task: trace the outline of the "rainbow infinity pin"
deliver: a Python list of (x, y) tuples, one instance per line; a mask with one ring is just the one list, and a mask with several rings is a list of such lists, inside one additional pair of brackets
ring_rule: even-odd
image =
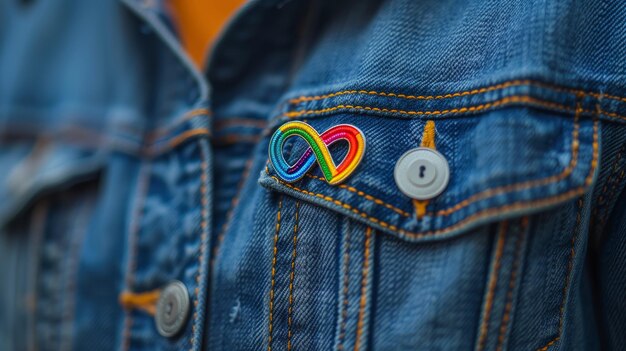
[[(365, 139), (363, 133), (357, 128), (351, 125), (343, 124), (332, 127), (319, 135), (315, 129), (306, 123), (298, 121), (291, 121), (281, 126), (271, 137), (269, 148), (269, 157), (273, 167), (280, 178), (287, 182), (293, 182), (301, 178), (312, 166), (316, 159), (327, 182), (334, 185), (340, 183), (352, 174), (362, 159), (365, 149)], [(310, 145), (294, 165), (289, 165), (284, 158), (283, 147), (286, 140), (293, 136), (300, 136)], [(336, 166), (327, 147), (340, 140), (347, 140), (349, 148), (347, 154), (338, 166)]]

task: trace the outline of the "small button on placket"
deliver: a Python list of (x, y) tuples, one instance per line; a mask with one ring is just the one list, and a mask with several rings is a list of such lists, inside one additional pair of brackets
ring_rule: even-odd
[(394, 177), (397, 185), (401, 192), (414, 199), (421, 200), (426, 200), (431, 199), (441, 194), (448, 184), (450, 172), (448, 163), (445, 157), (440, 153), (432, 148), (420, 147), (408, 151), (400, 157), (396, 164), (394, 171)]
[(158, 333), (165, 337), (172, 337), (179, 333), (184, 327), (189, 316), (190, 304), (190, 298), (186, 287), (181, 281), (172, 281), (162, 290), (157, 303), (156, 309), (155, 320)]

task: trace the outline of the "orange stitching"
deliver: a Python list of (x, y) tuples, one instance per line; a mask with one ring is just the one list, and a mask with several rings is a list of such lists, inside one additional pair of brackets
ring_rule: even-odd
[[(432, 120), (428, 120), (425, 125), (420, 146), (427, 148), (436, 149), (435, 138), (436, 137), (435, 122)], [(412, 202), (414, 207), (414, 211), (417, 219), (420, 220), (426, 215), (427, 211), (428, 204), (430, 203), (430, 200), (423, 200), (413, 199)]]
[(192, 137), (197, 136), (210, 136), (211, 134), (209, 130), (205, 128), (197, 128), (199, 129), (194, 129), (186, 131), (185, 132), (180, 134), (168, 141), (168, 147), (173, 148), (177, 146), (186, 140)]
[(501, 265), (501, 260), (504, 249), (504, 244), (506, 235), (508, 228), (508, 222), (504, 221), (502, 223), (498, 234), (496, 251), (494, 265), (489, 279), (487, 297), (484, 309), (484, 319), (481, 324), (478, 345), (478, 350), (484, 349), (488, 330), (492, 306), (493, 306), (493, 300)]
[[(540, 186), (559, 181), (569, 176), (576, 166), (579, 152), (579, 131), (580, 125), (579, 121), (582, 110), (579, 102), (574, 118), (574, 127), (572, 133), (572, 137), (570, 162), (566, 168), (559, 174), (545, 178), (534, 180), (493, 188), (477, 193), (449, 208), (440, 210), (435, 213), (427, 213), (426, 215), (448, 216), (480, 200), (498, 195), (506, 192), (523, 190), (535, 186)], [(390, 204), (384, 202), (353, 187), (343, 184), (338, 184), (339, 187), (358, 194), (358, 195), (394, 211), (406, 217), (410, 217), (410, 214)], [(320, 180), (325, 180), (317, 176), (306, 174), (306, 176), (312, 178)]]
[(300, 202), (296, 200), (296, 205), (293, 234), (293, 251), (292, 256), (290, 278), (289, 287), (288, 310), (288, 325), (287, 346), (287, 350), (292, 350), (291, 336), (292, 338), (292, 326), (293, 304), (293, 295), (295, 275), (295, 265), (297, 254), (297, 246), (299, 223), (299, 214)]
[(579, 144), (579, 131), (580, 125), (579, 121), (581, 110), (580, 101), (577, 105), (576, 112), (574, 118), (574, 127), (572, 133), (572, 137), (570, 162), (566, 168), (559, 174), (544, 178), (488, 189), (473, 195), (461, 202), (451, 207), (437, 211), (435, 215), (442, 215), (447, 216), (477, 201), (504, 193), (514, 191), (518, 191), (537, 186), (541, 186), (556, 182), (566, 178), (575, 168), (578, 162)]
[(210, 137), (211, 133), (208, 129), (204, 128), (198, 128), (189, 130), (177, 135), (169, 140), (165, 146), (160, 146), (154, 142), (150, 141), (149, 144), (140, 151), (147, 156), (153, 156), (163, 152), (168, 149), (174, 148), (196, 136), (205, 136)]
[(375, 95), (387, 97), (394, 97), (412, 100), (421, 100), (444, 99), (469, 95), (473, 95), (506, 88), (511, 86), (522, 85), (527, 85), (531, 83), (529, 80), (517, 80), (482, 88), (466, 91), (441, 95), (427, 96), (429, 95), (409, 95), (385, 92), (361, 90), (349, 90), (341, 91), (324, 95), (312, 96), (302, 96), (298, 98), (292, 99), (288, 102), (295, 104), (302, 102), (320, 100), (342, 95), (351, 94), (358, 94)]
[[(186, 141), (186, 140), (195, 136), (206, 136), (210, 137), (212, 134), (210, 130), (206, 128), (197, 128), (195, 129), (188, 130), (174, 137), (168, 141), (167, 145), (169, 148), (173, 148)], [(228, 136), (220, 137), (216, 142), (230, 143), (235, 142), (239, 140), (246, 142), (254, 142), (258, 141), (258, 136)], [(147, 147), (148, 153), (158, 153), (162, 149), (158, 149), (153, 146)], [(190, 114), (187, 118), (188, 119), (194, 116)], [(154, 139), (154, 137), (148, 137), (148, 139)], [(201, 113), (197, 113), (196, 115), (203, 114)]]
[(160, 295), (160, 289), (139, 293), (134, 293), (129, 291), (125, 291), (120, 294), (118, 299), (120, 303), (124, 309), (133, 309), (137, 308), (145, 311), (151, 315), (154, 315), (156, 311), (156, 304), (158, 299)]
[(414, 211), (417, 219), (420, 220), (426, 215), (427, 211), (427, 207), (430, 202), (430, 200), (422, 200), (412, 199), (412, 203), (414, 207)]
[(271, 351), (272, 344), (273, 328), (273, 315), (274, 299), (275, 277), (276, 272), (277, 250), (278, 237), (280, 229), (281, 221), (282, 195), (279, 199), (279, 202), (276, 220), (274, 240), (273, 249), (273, 254), (271, 276), (271, 286), (269, 300), (269, 324), (268, 347), (268, 351)]
[(211, 115), (211, 111), (205, 108), (194, 109), (189, 111), (173, 121), (171, 125), (158, 128), (149, 132), (147, 135), (148, 138), (151, 139), (157, 138), (158, 136), (166, 134), (170, 130), (175, 127), (192, 118), (201, 115)]
[(458, 114), (471, 113), (490, 109), (511, 104), (520, 103), (531, 104), (557, 110), (561, 110), (571, 112), (573, 109), (565, 105), (537, 99), (526, 95), (517, 95), (507, 97), (488, 103), (466, 107), (443, 110), (426, 111), (406, 110), (390, 109), (366, 106), (338, 105), (333, 107), (315, 110), (309, 110), (286, 112), (281, 117), (293, 118), (305, 115), (319, 114), (331, 112), (339, 110), (356, 110), (375, 111), (381, 113), (391, 113), (409, 115), (424, 115), (428, 116), (433, 115)]
[(365, 240), (364, 247), (365, 245), (362, 270), (361, 291), (359, 311), (355, 341), (354, 351), (358, 351), (360, 346), (360, 340), (364, 323), (364, 315), (365, 309), (367, 302), (367, 289), (366, 285), (368, 280), (369, 268), (370, 245), (371, 243), (372, 230), (371, 227), (367, 227), (366, 231)]
[(537, 351), (546, 351), (551, 346), (560, 340), (561, 335), (563, 331), (564, 317), (565, 308), (567, 297), (567, 290), (569, 289), (571, 282), (571, 273), (573, 269), (575, 256), (576, 255), (575, 246), (578, 237), (578, 233), (581, 228), (580, 227), (582, 220), (582, 212), (584, 203), (582, 198), (577, 201), (578, 208), (574, 233), (571, 240), (570, 257), (568, 263), (568, 271), (565, 280), (564, 286), (562, 292), (563, 297), (562, 298), (560, 309), (558, 335), (544, 346)]
[[(129, 288), (134, 284), (134, 273), (136, 269), (136, 257), (137, 243), (140, 226), (140, 221), (144, 212), (144, 204), (148, 191), (151, 177), (150, 176), (150, 163), (146, 163), (141, 166), (140, 173), (138, 177), (137, 195), (138, 197), (136, 205), (134, 217), (130, 224), (129, 233), (129, 256), (127, 264), (127, 270), (125, 280), (126, 287)], [(124, 320), (125, 318), (122, 335), (122, 350), (128, 350), (130, 346), (130, 339), (131, 329), (133, 322), (133, 317), (129, 310), (125, 312)]]
[(428, 120), (425, 125), (424, 128), (421, 144), (420, 146), (423, 147), (429, 148), (436, 149), (435, 141), (436, 133), (435, 126), (435, 122), (432, 120)]
[[(602, 114), (612, 118), (624, 120), (626, 120), (626, 116), (617, 114), (617, 113), (600, 110)], [(586, 112), (592, 112), (594, 111), (589, 110), (586, 110)]]
[(504, 314), (500, 324), (498, 340), (496, 348), (497, 351), (503, 350), (502, 348), (510, 320), (510, 313), (512, 308), (513, 290), (516, 284), (519, 267), (519, 261), (521, 257), (521, 250), (528, 222), (528, 217), (522, 217), (522, 224), (519, 230), (516, 246), (515, 256), (506, 297), (507, 301)]
[(624, 102), (626, 102), (626, 97), (623, 97), (615, 95), (605, 94), (601, 94), (593, 92), (589, 92), (588, 95), (592, 96), (597, 99), (607, 99), (616, 100)]
[(343, 288), (342, 292), (343, 296), (341, 316), (341, 322), (340, 329), (338, 346), (338, 350), (343, 350), (344, 347), (343, 342), (345, 335), (347, 320), (347, 316), (349, 304), (348, 296), (349, 292), (349, 273), (350, 251), (350, 238), (351, 234), (350, 221), (347, 222), (346, 239), (346, 251), (344, 254), (344, 263), (343, 272), (344, 276), (343, 283)]
[[(575, 245), (577, 238), (577, 233), (580, 228), (580, 224), (582, 220), (582, 216), (581, 214), (583, 207), (583, 203), (582, 199), (579, 199), (578, 203), (578, 211), (576, 219), (575, 231), (571, 241), (570, 258), (568, 264), (568, 271), (563, 290), (563, 295), (560, 309), (559, 326), (559, 331), (557, 336), (537, 351), (546, 351), (553, 345), (560, 340), (560, 337), (562, 333), (564, 313), (567, 295), (571, 278), (571, 273), (573, 269), (573, 260), (575, 257)], [(594, 147), (597, 143), (597, 119), (594, 122)], [(601, 112), (599, 104), (596, 104), (596, 112), (598, 116)], [(597, 164), (597, 159), (595, 156), (592, 163)]]
[(466, 224), (477, 219), (483, 218), (506, 211), (519, 209), (529, 206), (551, 205), (572, 197), (583, 194), (588, 186), (592, 183), (595, 170), (597, 166), (598, 150), (598, 120), (594, 119), (593, 156), (591, 163), (590, 171), (585, 180), (584, 185), (566, 192), (547, 198), (534, 201), (521, 201), (510, 204), (492, 208), (480, 211), (466, 218), (447, 228), (419, 233), (411, 232), (401, 229), (394, 225), (387, 223), (358, 210), (349, 205), (325, 195), (301, 189), (283, 181), (274, 176), (269, 176), (276, 181), (285, 186), (294, 190), (311, 196), (315, 196), (344, 208), (378, 225), (413, 239), (418, 239), (431, 236), (435, 236), (447, 233), (461, 227)]
[(560, 340), (560, 337), (557, 337), (555, 338), (543, 347), (540, 349), (537, 350), (540, 351), (545, 351), (549, 349), (549, 347), (550, 347), (558, 341)]
[[(373, 111), (381, 113), (392, 113), (408, 115), (436, 115), (473, 113), (479, 111), (484, 111), (507, 105), (516, 104), (532, 105), (554, 110), (569, 112), (574, 110), (568, 106), (531, 97), (526, 95), (516, 95), (501, 99), (491, 103), (447, 110), (424, 111), (422, 110), (402, 110), (381, 108), (366, 106), (340, 105), (324, 109), (296, 111), (287, 112), (274, 119), (283, 117), (290, 118), (295, 118), (304, 115), (319, 114), (331, 112), (339, 110), (352, 110)], [(602, 111), (601, 115), (616, 119), (626, 120), (626, 116), (611, 112)], [(585, 109), (581, 112), (595, 114), (595, 111)]]
[[(375, 203), (383, 206), (408, 218), (410, 215), (409, 213), (398, 208), (379, 199), (365, 193), (351, 186), (344, 184), (338, 184), (337, 186), (339, 187), (355, 193), (362, 197), (374, 202)], [(307, 177), (323, 181), (325, 181), (325, 179), (321, 177), (309, 174), (305, 174)]]
[(207, 157), (202, 152), (201, 173), (201, 198), (202, 214), (201, 227), (202, 233), (200, 239), (200, 246), (198, 256), (198, 270), (195, 277), (196, 283), (196, 287), (194, 290), (194, 311), (193, 318), (194, 322), (192, 326), (191, 341), (191, 349), (194, 349), (195, 345), (195, 340), (196, 325), (199, 323), (198, 318), (199, 291), (200, 281), (200, 276), (204, 266), (203, 262), (204, 254), (206, 248), (207, 232), (208, 222), (207, 224), (208, 212), (208, 202), (206, 185), (207, 179), (206, 173), (208, 172)]
[(383, 92), (363, 90), (348, 90), (340, 91), (323, 95), (311, 96), (302, 96), (289, 100), (289, 103), (296, 104), (301, 102), (321, 100), (342, 95), (351, 94), (359, 94), (374, 95), (388, 97), (394, 97), (411, 100), (438, 100), (471, 95), (475, 95), (497, 90), (502, 90), (509, 87), (516, 86), (522, 86), (526, 85), (549, 89), (558, 92), (565, 92), (573, 94), (586, 94), (598, 98), (605, 98), (622, 101), (626, 102), (626, 97), (622, 97), (614, 95), (608, 95), (567, 88), (547, 83), (529, 80), (515, 80), (490, 86), (459, 92), (440, 95), (408, 95), (389, 92)]
[(310, 196), (315, 196), (329, 202), (331, 202), (348, 210), (370, 221), (383, 227), (413, 239), (420, 239), (426, 237), (442, 235), (458, 228), (473, 220), (486, 217), (506, 211), (519, 209), (528, 206), (537, 206), (554, 204), (566, 199), (582, 194), (585, 190), (585, 186), (590, 184), (586, 181), (586, 185), (555, 196), (537, 201), (522, 201), (503, 206), (497, 207), (482, 211), (468, 217), (454, 225), (443, 229), (425, 232), (411, 232), (403, 230), (396, 226), (380, 220), (356, 209), (349, 205), (325, 195), (307, 191), (296, 187), (288, 183), (285, 183), (276, 177), (270, 176), (277, 182), (287, 187)]
[(114, 140), (110, 142), (106, 139), (102, 139), (100, 135), (87, 129), (83, 129), (74, 126), (70, 129), (64, 131), (58, 136), (61, 138), (69, 137), (72, 142), (92, 147), (99, 147), (101, 143), (107, 142), (114, 145), (118, 149), (130, 154), (134, 154), (138, 153), (148, 156), (156, 155), (170, 148), (174, 148), (185, 142), (189, 139), (196, 136), (204, 136), (211, 137), (211, 132), (205, 128), (199, 128), (188, 130), (175, 136), (168, 140), (166, 145), (162, 146), (157, 142), (148, 138), (146, 144), (142, 145), (138, 144), (136, 145), (126, 141), (118, 140)]
[(183, 116), (179, 121), (178, 123), (191, 119), (193, 117), (201, 115), (211, 115), (211, 111), (209, 109), (205, 108), (199, 108), (190, 111)]

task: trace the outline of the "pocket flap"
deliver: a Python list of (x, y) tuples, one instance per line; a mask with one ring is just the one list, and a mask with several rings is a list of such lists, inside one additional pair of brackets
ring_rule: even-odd
[(54, 142), (39, 142), (25, 141), (21, 143), (14, 143), (0, 151), (0, 168), (7, 170), (0, 178), (0, 198), (4, 201), (0, 201), (0, 228), (5, 225), (35, 199), (48, 191), (49, 189), (72, 185), (94, 176), (103, 168), (105, 154), (101, 152), (87, 151), (78, 147)]
[[(343, 183), (334, 186), (326, 182), (318, 166), (314, 165), (302, 179), (290, 184), (280, 179), (270, 164), (261, 174), (260, 185), (342, 213), (375, 228), (410, 241), (424, 241), (453, 236), (479, 224), (538, 211), (571, 199), (584, 193), (593, 183), (598, 161), (599, 137), (598, 122), (586, 117), (542, 110), (522, 106), (496, 110), (478, 115), (435, 119), (435, 148), (447, 158), (450, 169), (449, 183), (442, 194), (428, 201), (425, 215), (418, 216), (412, 199), (400, 192), (394, 180), (394, 168), (398, 159), (407, 151), (420, 146), (426, 120), (419, 118), (394, 118), (373, 114), (344, 113), (310, 118), (306, 122), (320, 133), (338, 124), (351, 124), (360, 129), (366, 138), (367, 145), (362, 161), (354, 173)], [(291, 145), (286, 145), (285, 149), (292, 148), (287, 160), (292, 165), (309, 146), (299, 137)], [(338, 143), (331, 146), (331, 153), (341, 153), (342, 146)]]

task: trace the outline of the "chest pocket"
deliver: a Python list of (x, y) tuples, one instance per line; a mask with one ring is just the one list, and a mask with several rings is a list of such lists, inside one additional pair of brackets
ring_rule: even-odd
[[(448, 108), (439, 114), (414, 111), (390, 103), (386, 109), (328, 101), (343, 97), (330, 97), (302, 99), (274, 123), (274, 127), (293, 120), (304, 121), (319, 133), (343, 123), (360, 128), (367, 142), (363, 158), (354, 173), (341, 184), (330, 185), (316, 164), (300, 179), (291, 183), (281, 179), (269, 161), (258, 181), (271, 192), (260, 208), (275, 214), (267, 240), (272, 260), (266, 318), (271, 321), (270, 342), (276, 345), (316, 341), (320, 347), (339, 349), (371, 348), (376, 349), (502, 349), (514, 344), (524, 348), (539, 348), (557, 335), (563, 284), (568, 273), (567, 258), (578, 205), (575, 199), (586, 193), (594, 181), (599, 149), (599, 125), (590, 112), (574, 101), (567, 105), (543, 105), (531, 99), (469, 107)], [(393, 173), (397, 162), (405, 152), (421, 146), (425, 143), (442, 154), (449, 164), (449, 182), (441, 194), (426, 201), (416, 201), (399, 190)], [(514, 305), (528, 303), (535, 297), (535, 306), (518, 310), (518, 316), (533, 314), (548, 326), (535, 339), (520, 339), (513, 331)], [(297, 137), (284, 144), (285, 161), (294, 165), (310, 145)], [(337, 164), (346, 154), (347, 146), (338, 141), (329, 148)], [(520, 292), (522, 278), (536, 281)], [(525, 257), (542, 257), (530, 263)], [(266, 152), (266, 143), (258, 152)], [(548, 281), (547, 275), (559, 278)]]

